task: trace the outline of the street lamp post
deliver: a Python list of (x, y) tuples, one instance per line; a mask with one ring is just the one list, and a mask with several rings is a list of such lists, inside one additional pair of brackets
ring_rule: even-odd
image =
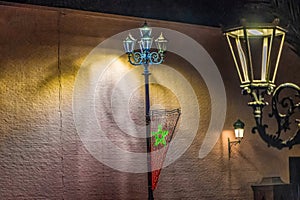
[(144, 74), (145, 90), (145, 115), (146, 133), (147, 155), (148, 182), (148, 199), (150, 200), (154, 199), (153, 197), (152, 182), (151, 154), (151, 128), (150, 107), (149, 84), (149, 77), (151, 74), (149, 70), (149, 65), (156, 64), (161, 64), (164, 60), (164, 53), (166, 50), (167, 41), (161, 32), (160, 36), (155, 40), (157, 51), (153, 51), (151, 50), (153, 39), (151, 36), (152, 28), (149, 27), (146, 22), (145, 22), (142, 28), (139, 28), (141, 36), (141, 38), (138, 42), (141, 51), (135, 51), (136, 40), (130, 33), (127, 37), (123, 42), (125, 51), (128, 56), (128, 62), (133, 65), (136, 66), (142, 65), (144, 69), (143, 76)]

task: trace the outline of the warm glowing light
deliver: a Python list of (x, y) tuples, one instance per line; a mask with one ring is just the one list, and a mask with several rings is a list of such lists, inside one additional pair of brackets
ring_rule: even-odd
[(222, 140), (225, 140), (223, 141), (227, 140), (228, 136), (229, 137), (231, 138), (233, 134), (233, 130), (223, 130), (222, 133)]
[(263, 34), (264, 33), (260, 31), (255, 29), (250, 29), (249, 28), (248, 33), (252, 35), (262, 36)]
[[(271, 27), (267, 27), (265, 28), (246, 28), (247, 32), (247, 36), (249, 37), (254, 36), (252, 37), (261, 36), (271, 36), (274, 32), (275, 34), (275, 36), (285, 35), (285, 32), (283, 30), (277, 29), (273, 32), (274, 29)], [(238, 28), (240, 29), (233, 30), (226, 33), (227, 34), (232, 37), (237, 38), (235, 37), (241, 38), (245, 37), (245, 33), (243, 27)]]
[(135, 46), (136, 40), (130, 33), (129, 34), (123, 42), (124, 48), (126, 53), (129, 53), (133, 51)]
[[(245, 24), (236, 28), (228, 29), (225, 33), (231, 52), (242, 87), (256, 87), (259, 83), (261, 87), (273, 87), (276, 76), (279, 61), (282, 49), (283, 42), (285, 37), (285, 30), (272, 23), (273, 24), (264, 24), (260, 25), (250, 24)], [(261, 54), (260, 61), (256, 60), (257, 53)]]
[(244, 128), (245, 124), (240, 120), (238, 119), (233, 125), (234, 127), (235, 137), (239, 139), (242, 139), (243, 137), (244, 132)]
[(243, 138), (244, 130), (245, 129), (236, 129), (234, 131), (235, 133), (235, 137), (238, 138)]
[(155, 40), (156, 45), (158, 50), (163, 52), (167, 50), (167, 45), (168, 41), (163, 35), (163, 33), (161, 33), (159, 37)]

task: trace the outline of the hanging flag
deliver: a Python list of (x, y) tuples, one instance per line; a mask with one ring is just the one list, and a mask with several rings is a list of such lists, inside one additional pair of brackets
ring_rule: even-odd
[(178, 121), (181, 113), (179, 108), (172, 110), (152, 110), (151, 113), (151, 169), (157, 169), (152, 171), (152, 190), (156, 189), (160, 173), (168, 150), (169, 144), (173, 138)]

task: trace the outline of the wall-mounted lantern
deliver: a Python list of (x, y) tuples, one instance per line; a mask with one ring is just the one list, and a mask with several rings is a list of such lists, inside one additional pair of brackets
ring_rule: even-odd
[(244, 128), (245, 124), (239, 119), (233, 124), (234, 129), (235, 137), (237, 140), (234, 141), (230, 141), (230, 138), (228, 138), (228, 154), (230, 160), (231, 154), (231, 149), (233, 145), (235, 145), (240, 144), (244, 134)]
[[(276, 87), (275, 82), (278, 67), (284, 41), (286, 30), (278, 26), (280, 19), (276, 19), (271, 23), (266, 24), (248, 23), (243, 19), (241, 26), (230, 28), (224, 31), (224, 33), (227, 39), (241, 84), (240, 85), (244, 94), (250, 94), (252, 101), (247, 104), (252, 107), (256, 124), (252, 131), (254, 133), (258, 132), (261, 137), (268, 145), (281, 149), (285, 147), (292, 148), (293, 145), (300, 144), (300, 120), (296, 118), (295, 122), (298, 127), (295, 134), (288, 138), (282, 139), (281, 135), (286, 133), (290, 128), (292, 121), (294, 115), (296, 111), (300, 111), (300, 104), (299, 100), (300, 92), (300, 87), (291, 83), (285, 83)], [(272, 101), (271, 103), (272, 109), (271, 117), (275, 117), (277, 124), (277, 130), (275, 134), (271, 134), (267, 133), (267, 125), (263, 123), (263, 108), (268, 105), (264, 98), (265, 95), (272, 95)], [(293, 95), (287, 96), (287, 94), (283, 92), (286, 88), (291, 91), (296, 91)]]

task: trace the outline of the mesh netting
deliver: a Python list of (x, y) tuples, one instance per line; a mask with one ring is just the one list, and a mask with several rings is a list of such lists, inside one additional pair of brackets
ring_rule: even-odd
[(163, 163), (166, 156), (169, 144), (172, 139), (174, 135), (175, 131), (180, 115), (181, 114), (180, 109), (169, 110), (165, 110), (159, 109), (161, 110), (151, 110), (151, 152), (155, 151), (160, 150), (159, 152), (155, 154), (151, 154), (151, 165), (152, 169), (157, 169), (152, 172), (152, 191), (156, 188)]

